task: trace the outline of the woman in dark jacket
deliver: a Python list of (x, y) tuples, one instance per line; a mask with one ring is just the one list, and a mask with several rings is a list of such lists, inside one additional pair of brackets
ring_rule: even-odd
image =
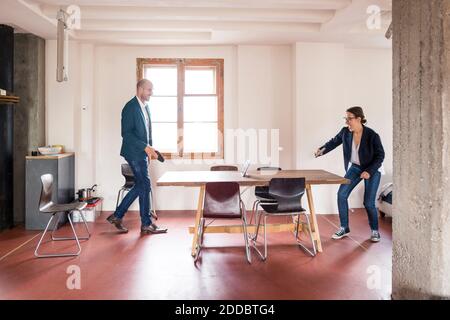
[(364, 205), (368, 215), (369, 223), (371, 230), (371, 239), (374, 243), (380, 241), (380, 235), (378, 229), (378, 213), (375, 204), (376, 196), (381, 177), (381, 168), (385, 155), (384, 150), (379, 135), (373, 130), (365, 126), (366, 120), (363, 111), (361, 107), (352, 107), (347, 110), (345, 119), (347, 126), (342, 129), (337, 135), (316, 151), (316, 157), (326, 154), (342, 144), (343, 146), (344, 161), (346, 173), (345, 178), (350, 179), (350, 184), (341, 185), (338, 192), (338, 206), (341, 228), (331, 237), (334, 239), (340, 239), (346, 236), (350, 233), (348, 217), (348, 198), (353, 190), (360, 181), (364, 179), (365, 190), (364, 195)]

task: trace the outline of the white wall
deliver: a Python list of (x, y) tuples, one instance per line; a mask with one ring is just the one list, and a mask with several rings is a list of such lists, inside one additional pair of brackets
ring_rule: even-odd
[[(292, 124), (291, 119), (293, 110), (292, 95), (292, 51), (290, 46), (238, 46), (238, 53), (237, 79), (238, 87), (238, 127), (244, 129), (279, 129), (279, 145), (282, 149), (279, 153), (279, 165), (284, 168), (292, 167), (293, 138), (292, 133)], [(268, 149), (267, 155), (271, 154)]]
[[(343, 174), (343, 161), (340, 149), (317, 160), (312, 155), (317, 146), (333, 136), (344, 124), (342, 118), (347, 107), (358, 104), (364, 106), (370, 126), (380, 133), (387, 153), (385, 164), (389, 179), (392, 174), (391, 60), (389, 50), (366, 50), (346, 49), (342, 44), (321, 44), (299, 43), (292, 46), (145, 47), (131, 46), (100, 46), (70, 42), (70, 80), (66, 83), (57, 83), (55, 79), (56, 41), (47, 41), (47, 144), (64, 144), (67, 150), (76, 152), (76, 188), (87, 187), (97, 182), (99, 192), (105, 199), (104, 210), (111, 210), (115, 207), (116, 194), (123, 181), (120, 172), (120, 164), (125, 161), (119, 155), (121, 141), (120, 132), (120, 113), (123, 106), (134, 95), (136, 76), (136, 57), (224, 58), (225, 62), (224, 68), (225, 90), (225, 129), (280, 129), (279, 141), (280, 145), (279, 163), (282, 168), (322, 168), (338, 174)], [(192, 188), (161, 187), (155, 189), (157, 209), (195, 209), (198, 191)], [(316, 186), (314, 190), (316, 209), (319, 213), (337, 212), (335, 195), (337, 186)], [(151, 175), (154, 183), (166, 170), (207, 170), (211, 164), (175, 164), (168, 160), (164, 163), (152, 162)], [(351, 206), (362, 207), (362, 196), (359, 188), (351, 200)], [(225, 145), (225, 162), (229, 163), (237, 159), (231, 157)], [(247, 206), (251, 201), (250, 192), (246, 192)], [(137, 201), (131, 209), (138, 209)]]
[(73, 66), (70, 71), (70, 76), (69, 81), (58, 83), (56, 80), (56, 41), (50, 41), (46, 40), (46, 120), (49, 124), (46, 124), (46, 136), (47, 144), (54, 144), (58, 143), (66, 146), (68, 150), (73, 150), (75, 146), (74, 114), (79, 105), (79, 100), (80, 68), (78, 67), (80, 63), (80, 55), (79, 44), (75, 42), (70, 42), (70, 50), (69, 65)]
[[(77, 173), (76, 188), (89, 186), (96, 182), (99, 186), (98, 191), (105, 199), (104, 209), (112, 210), (115, 205), (117, 191), (123, 182), (119, 165), (125, 161), (119, 154), (121, 142), (120, 129), (120, 114), (124, 104), (134, 96), (136, 77), (136, 58), (141, 57), (178, 58), (221, 58), (225, 60), (224, 69), (224, 123), (225, 130), (241, 128), (268, 129), (280, 129), (280, 145), (286, 146), (280, 159), (280, 165), (288, 168), (291, 164), (291, 125), (282, 127), (284, 123), (290, 123), (292, 108), (291, 95), (291, 46), (228, 46), (206, 47), (171, 47), (93, 46), (72, 42), (70, 50), (70, 66), (77, 66), (76, 74), (70, 67), (70, 79), (68, 83), (57, 84), (53, 77), (49, 76), (48, 125), (48, 144), (65, 144), (67, 150), (76, 151)], [(157, 209), (196, 209), (197, 191), (193, 188), (164, 187), (154, 189)], [(152, 161), (151, 176), (154, 183), (166, 170), (207, 170), (213, 162), (193, 164), (177, 164), (167, 160), (164, 164)], [(47, 74), (51, 75), (56, 67), (53, 62), (56, 52), (55, 41), (47, 41), (47, 56), (50, 63), (47, 67)], [(237, 157), (235, 152), (228, 154), (225, 147), (225, 163), (236, 163)], [(241, 70), (253, 70), (257, 75), (257, 81), (245, 71), (237, 73), (238, 65)], [(138, 209), (137, 201), (131, 209)], [(250, 197), (246, 203), (251, 206)]]
[[(342, 156), (337, 153), (330, 154), (327, 158), (314, 159), (313, 153), (322, 142), (336, 133), (341, 126), (342, 111), (343, 107), (341, 86), (343, 73), (344, 46), (340, 44), (316, 44), (302, 43), (295, 46), (296, 70), (295, 104), (296, 114), (295, 120), (296, 126), (296, 168), (309, 169), (322, 169), (339, 174), (343, 174)], [(324, 213), (337, 212), (335, 204), (335, 191), (338, 186), (314, 186), (313, 188), (316, 211)]]
[[(382, 49), (347, 49), (342, 44), (322, 43), (297, 43), (293, 49), (295, 53), (295, 88), (294, 92), (295, 106), (295, 121), (296, 167), (308, 169), (319, 168), (341, 175), (345, 174), (343, 161), (342, 146), (324, 156), (316, 159), (313, 155), (314, 151), (337, 133), (345, 124), (343, 119), (346, 109), (352, 106), (359, 105), (363, 107), (368, 121), (367, 125), (380, 134), (386, 153), (386, 158), (384, 164), (386, 175), (382, 177), (381, 185), (392, 180), (392, 112), (391, 51)], [(328, 186), (313, 186), (316, 211), (324, 213), (337, 212), (336, 194), (338, 187), (334, 185)], [(363, 184), (361, 183), (352, 194), (349, 200), (350, 207), (363, 207)]]
[[(124, 104), (134, 96), (136, 79), (136, 58), (141, 57), (170, 58), (221, 58), (225, 59), (224, 68), (224, 107), (225, 111), (224, 118), (224, 128), (232, 128), (236, 125), (235, 118), (237, 107), (236, 100), (235, 63), (235, 49), (231, 47), (126, 47), (102, 46), (96, 48), (95, 62), (96, 106), (98, 113), (96, 124), (97, 150), (97, 160), (96, 179), (101, 186), (99, 190), (106, 199), (105, 208), (110, 210), (114, 207), (118, 188), (123, 181), (120, 171), (120, 164), (126, 161), (119, 155), (121, 143), (120, 128), (120, 115)], [(156, 205), (158, 209), (195, 209), (198, 190), (194, 188), (166, 187), (154, 188), (154, 195), (156, 199)], [(151, 176), (154, 186), (157, 179), (167, 170), (207, 170), (209, 165), (181, 165), (167, 161), (162, 164), (153, 160), (152, 165)], [(133, 208), (138, 208), (136, 200)]]
[(46, 41), (46, 122), (46, 144), (61, 144), (65, 146), (66, 151), (76, 151), (76, 157), (75, 168), (76, 172), (75, 179), (76, 186), (92, 186), (96, 180), (94, 171), (95, 155), (94, 149), (95, 145), (94, 132), (94, 106), (93, 102), (94, 94), (94, 46), (90, 44), (81, 44), (74, 41), (70, 42), (69, 68), (69, 81), (60, 83), (56, 81), (56, 41)]
[[(249, 151), (249, 159), (265, 166), (279, 166), (283, 168), (292, 168), (292, 125), (290, 120), (292, 116), (293, 107), (292, 100), (292, 61), (291, 57), (292, 51), (290, 46), (238, 46), (237, 53), (238, 125), (235, 127), (245, 130), (257, 130), (258, 136), (258, 150), (253, 154)], [(243, 198), (246, 204), (247, 208), (251, 208), (254, 197), (253, 188), (244, 193)], [(278, 130), (278, 141), (271, 140), (272, 130)], [(266, 139), (259, 135), (261, 129), (268, 133)]]

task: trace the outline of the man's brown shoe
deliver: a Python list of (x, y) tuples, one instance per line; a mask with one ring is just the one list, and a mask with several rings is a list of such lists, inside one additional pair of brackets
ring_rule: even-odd
[(122, 219), (119, 219), (112, 214), (106, 220), (112, 224), (122, 233), (127, 233), (128, 231), (128, 229), (124, 227), (122, 223)]
[(153, 234), (166, 233), (168, 229), (166, 228), (161, 228), (156, 225), (157, 224), (152, 223), (151, 225), (147, 226), (141, 226), (141, 233), (148, 234)]

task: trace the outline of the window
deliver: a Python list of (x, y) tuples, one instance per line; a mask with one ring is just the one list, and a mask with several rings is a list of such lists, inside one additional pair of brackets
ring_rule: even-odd
[(153, 146), (168, 158), (178, 157), (199, 159), (204, 158), (223, 158), (223, 130), (224, 126), (223, 107), (223, 59), (155, 59), (137, 58), (137, 80), (144, 78), (151, 80), (154, 86), (153, 94), (149, 104), (151, 112), (153, 140)]

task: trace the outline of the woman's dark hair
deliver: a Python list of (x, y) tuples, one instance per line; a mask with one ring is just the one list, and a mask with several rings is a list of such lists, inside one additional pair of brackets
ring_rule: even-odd
[(364, 114), (363, 109), (359, 106), (355, 106), (345, 110), (350, 113), (351, 113), (357, 118), (361, 118), (361, 123), (363, 124), (367, 123), (367, 121)]

